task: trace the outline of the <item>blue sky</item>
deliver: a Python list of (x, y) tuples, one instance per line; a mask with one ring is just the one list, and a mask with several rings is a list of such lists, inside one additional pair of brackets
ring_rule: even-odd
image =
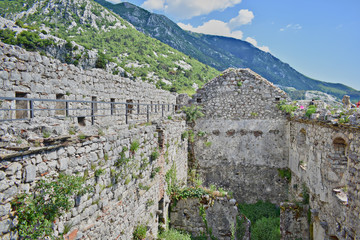
[[(264, 51), (268, 51), (281, 60), (287, 63), (300, 72), (309, 77), (323, 81), (343, 83), (360, 91), (360, 0), (354, 0), (236, 0), (128, 0), (132, 3), (153, 12), (165, 15), (185, 29), (209, 34), (229, 36), (250, 42)], [(122, 0), (110, 0), (115, 3)]]

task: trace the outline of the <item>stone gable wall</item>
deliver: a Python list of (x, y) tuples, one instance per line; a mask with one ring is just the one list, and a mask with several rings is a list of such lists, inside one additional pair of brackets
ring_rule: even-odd
[(249, 119), (283, 119), (283, 114), (277, 109), (276, 104), (283, 99), (287, 99), (287, 95), (281, 90), (268, 81), (249, 69), (229, 69), (208, 83), (193, 96), (193, 101), (203, 107), (207, 118), (214, 118), (238, 120)]
[(228, 69), (212, 81), (208, 83), (194, 95), (193, 100), (196, 104), (203, 107), (204, 117), (197, 120), (194, 129), (195, 135), (206, 133), (201, 137), (197, 137), (193, 145), (195, 164), (206, 185), (214, 184), (234, 192), (235, 198), (240, 202), (249, 202), (253, 203), (261, 199), (279, 203), (286, 198), (286, 180), (279, 177), (278, 169), (286, 168), (288, 164), (288, 129), (286, 117), (276, 106), (279, 101), (287, 98), (286, 94), (278, 88), (249, 69)]

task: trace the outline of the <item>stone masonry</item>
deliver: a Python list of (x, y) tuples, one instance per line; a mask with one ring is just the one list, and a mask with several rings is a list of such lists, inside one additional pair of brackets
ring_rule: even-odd
[[(195, 136), (191, 148), (181, 136), (187, 129), (183, 116), (173, 115), (171, 119), (161, 118), (165, 109), (166, 116), (174, 113), (168, 104), (187, 103), (186, 96), (176, 99), (176, 95), (157, 89), (152, 85), (112, 75), (98, 69), (85, 71), (38, 54), (28, 52), (18, 47), (0, 43), (0, 95), (7, 97), (96, 101), (98, 115), (110, 115), (110, 110), (105, 103), (112, 102), (133, 104), (128, 113), (131, 124), (125, 125), (125, 109), (119, 105), (114, 116), (96, 117), (95, 124), (91, 125), (89, 115), (94, 108), (87, 103), (70, 103), (71, 115), (85, 116), (85, 124), (80, 124), (78, 117), (66, 117), (54, 102), (35, 102), (35, 117), (29, 120), (0, 123), (0, 141), (0, 236), (4, 239), (16, 239), (17, 235), (9, 230), (16, 222), (10, 203), (19, 193), (31, 193), (36, 182), (41, 179), (56, 179), (59, 173), (88, 175), (87, 182), (95, 187), (94, 192), (76, 198), (74, 208), (54, 223), (55, 235), (63, 232), (65, 226), (73, 225), (67, 237), (71, 239), (131, 239), (133, 230), (140, 224), (147, 225), (149, 239), (156, 238), (159, 226), (164, 227), (168, 217), (169, 198), (165, 178), (166, 173), (175, 165), (179, 182), (185, 184), (187, 177), (188, 150), (190, 150), (191, 162), (208, 187), (212, 184), (234, 192), (234, 196), (238, 202), (254, 203), (259, 200), (268, 200), (281, 206), (281, 229), (283, 239), (340, 239), (360, 239), (360, 150), (359, 129), (360, 115), (358, 111), (348, 119), (349, 123), (340, 123), (341, 113), (336, 120), (325, 111), (323, 115), (317, 113), (308, 118), (297, 118), (299, 111), (293, 119), (279, 110), (276, 104), (288, 99), (285, 93), (262, 77), (248, 69), (229, 69), (197, 91), (190, 102), (202, 106), (205, 116), (195, 121), (192, 125)], [(29, 118), (29, 111), (9, 111), (28, 108), (28, 102), (21, 100), (3, 100), (0, 107), (7, 110), (0, 113), (0, 119), (19, 118)], [(146, 123), (145, 110), (134, 104), (151, 103), (151, 123)], [(172, 222), (182, 226), (185, 220), (180, 218), (183, 210), (174, 209)], [(122, 153), (132, 160), (125, 165), (116, 168), (114, 164)], [(203, 229), (196, 212), (191, 210), (194, 215), (191, 232)], [(125, 151), (135, 140), (141, 145), (136, 152)], [(280, 177), (279, 171), (291, 170), (291, 180)], [(225, 209), (214, 207), (215, 213), (234, 207), (229, 203), (224, 203)], [(183, 204), (183, 209), (197, 208), (197, 201), (191, 205)], [(153, 151), (157, 151), (161, 154), (156, 160), (151, 158)], [(229, 235), (229, 228), (223, 228), (222, 234)], [(95, 171), (101, 169), (103, 173), (95, 178)], [(114, 173), (121, 177), (115, 180)], [(209, 207), (208, 216), (213, 211)], [(153, 104), (165, 104), (164, 107)], [(55, 110), (41, 111), (48, 108)]]
[(194, 129), (196, 135), (203, 136), (197, 138), (194, 144), (194, 154), (198, 170), (207, 185), (214, 184), (233, 191), (236, 199), (240, 202), (249, 202), (253, 203), (261, 199), (278, 203), (286, 198), (286, 181), (278, 176), (278, 169), (288, 167), (288, 154), (287, 139), (288, 131), (286, 117), (277, 109), (276, 104), (281, 100), (286, 98), (285, 93), (249, 69), (228, 69), (221, 75), (205, 85), (193, 98), (196, 103), (204, 109), (205, 117), (197, 120)]
[[(318, 108), (324, 108), (324, 111), (315, 113), (308, 118), (304, 117), (306, 109), (299, 109), (294, 118), (279, 111), (276, 105), (282, 100), (287, 100), (286, 94), (249, 69), (229, 69), (207, 84), (194, 95), (192, 102), (202, 107), (206, 117), (198, 119), (194, 127), (196, 138), (193, 144), (194, 165), (207, 185), (214, 184), (231, 190), (238, 201), (251, 203), (261, 200), (269, 200), (281, 206), (281, 230), (283, 239), (360, 239), (359, 217), (360, 211), (359, 164), (360, 150), (358, 119), (359, 113), (358, 109), (351, 109), (351, 115), (348, 123), (340, 124), (341, 112), (335, 120), (324, 104), (317, 102)], [(281, 178), (279, 172), (289, 168), (292, 172), (291, 182)]]
[[(94, 125), (90, 125), (90, 118), (86, 116), (84, 125), (78, 123), (77, 118), (65, 117), (62, 110), (35, 111), (35, 117), (26, 121), (3, 122), (0, 127), (1, 146), (0, 177), (0, 239), (17, 239), (17, 235), (9, 229), (16, 223), (10, 202), (20, 193), (31, 193), (37, 181), (41, 179), (55, 180), (60, 173), (83, 176), (87, 176), (87, 183), (95, 187), (93, 192), (75, 198), (74, 207), (54, 223), (55, 235), (61, 234), (66, 226), (72, 226), (66, 239), (131, 239), (134, 229), (141, 224), (147, 225), (147, 237), (156, 238), (159, 226), (167, 221), (169, 202), (169, 198), (166, 194), (165, 174), (172, 166), (176, 166), (178, 182), (185, 184), (187, 177), (187, 141), (181, 140), (181, 134), (187, 129), (182, 116), (173, 115), (172, 120), (161, 119), (163, 109), (156, 104), (176, 104), (176, 96), (169, 92), (157, 89), (152, 85), (112, 75), (102, 70), (96, 69), (84, 71), (72, 65), (63, 64), (57, 60), (26, 51), (18, 47), (0, 43), (0, 95), (7, 97), (21, 97), (43, 99), (57, 99), (97, 101), (98, 114), (110, 115), (110, 108), (102, 109), (102, 102), (111, 102), (152, 103), (150, 123), (146, 123), (146, 116), (131, 113), (143, 113), (143, 108), (138, 112), (135, 106), (129, 114), (130, 124), (125, 126), (124, 109), (115, 109), (121, 114), (105, 117), (97, 117)], [(1, 102), (1, 109), (27, 108), (26, 101), (17, 101), (6, 100)], [(58, 108), (57, 103), (43, 102), (35, 102), (35, 109)], [(121, 156), (121, 152), (125, 153), (125, 157), (131, 160), (124, 165), (118, 166), (114, 165)], [(12, 118), (20, 118), (13, 112), (1, 112), (1, 119)], [(70, 103), (69, 108), (89, 108), (88, 103)], [(130, 145), (136, 141), (140, 146), (136, 152), (130, 152)], [(71, 115), (90, 115), (90, 110), (86, 112), (74, 110)], [(166, 105), (166, 116), (174, 112)], [(156, 160), (151, 157), (155, 151), (160, 153)], [(101, 176), (95, 176), (96, 170), (101, 170)], [(25, 118), (30, 116), (24, 110)], [(25, 103), (25, 107), (20, 104)]]

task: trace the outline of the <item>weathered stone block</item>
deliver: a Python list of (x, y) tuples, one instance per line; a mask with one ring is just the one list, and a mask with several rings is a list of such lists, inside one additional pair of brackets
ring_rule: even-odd
[(59, 169), (60, 171), (64, 171), (67, 170), (68, 166), (68, 164), (69, 158), (62, 158), (60, 159), (59, 160)]
[(36, 167), (33, 165), (29, 165), (25, 167), (25, 182), (31, 182), (35, 180), (36, 176)]

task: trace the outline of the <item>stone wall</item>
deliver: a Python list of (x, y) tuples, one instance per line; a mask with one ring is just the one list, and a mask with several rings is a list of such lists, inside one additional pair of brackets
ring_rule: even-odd
[(359, 177), (360, 161), (359, 163), (360, 149), (359, 130), (350, 126), (336, 126), (315, 121), (294, 121), (290, 122), (290, 150), (289, 165), (293, 175), (291, 185), (291, 198), (295, 201), (301, 201), (304, 197), (304, 189), (308, 189), (309, 199), (312, 215), (313, 236), (317, 239), (356, 239), (360, 237), (360, 233), (359, 229), (360, 223), (359, 219), (360, 207), (360, 190)]
[[(1, 200), (0, 209), (0, 233), (3, 239), (9, 239), (13, 233), (9, 232), (14, 220), (11, 211), (10, 201), (19, 194), (31, 192), (36, 182), (40, 179), (56, 179), (59, 173), (82, 176), (88, 172), (87, 183), (95, 187), (95, 191), (76, 198), (76, 204), (73, 209), (58, 219), (55, 225), (55, 234), (63, 232), (65, 224), (73, 224), (70, 234), (72, 237), (88, 239), (131, 239), (134, 228), (140, 224), (145, 224), (148, 228), (148, 236), (156, 237), (160, 220), (166, 219), (169, 201), (165, 191), (166, 186), (164, 174), (175, 164), (177, 168), (178, 180), (182, 183), (186, 182), (187, 172), (187, 142), (181, 139), (181, 134), (185, 129), (185, 121), (166, 120), (149, 126), (144, 125), (131, 128), (127, 125), (110, 127), (104, 130), (104, 135), (90, 134), (83, 139), (76, 136), (70, 136), (58, 144), (52, 143), (50, 150), (47, 146), (39, 147), (39, 151), (27, 154), (25, 151), (21, 156), (2, 159), (0, 167), (0, 196)], [(123, 152), (131, 160), (126, 164), (116, 168), (115, 163), (120, 158), (120, 154), (126, 147), (130, 150), (130, 144), (137, 140), (140, 144), (139, 148), (134, 154), (127, 150)], [(155, 160), (151, 158), (151, 153), (158, 150), (161, 154), (159, 158)], [(95, 178), (94, 172), (100, 168), (105, 173)], [(160, 168), (157, 173), (156, 168)]]
[[(10, 227), (16, 224), (10, 203), (13, 198), (22, 193), (31, 193), (37, 181), (41, 179), (57, 180), (58, 173), (88, 175), (87, 183), (95, 187), (95, 191), (77, 198), (73, 209), (57, 220), (54, 226), (55, 234), (62, 233), (66, 225), (73, 224), (69, 239), (131, 239), (134, 228), (141, 223), (148, 227), (148, 236), (157, 237), (158, 227), (167, 221), (169, 201), (166, 191), (165, 174), (172, 166), (176, 166), (179, 183), (185, 183), (187, 176), (187, 142), (181, 139), (181, 134), (187, 129), (182, 117), (173, 115), (172, 120), (160, 119), (174, 113), (171, 104), (176, 104), (176, 95), (159, 89), (150, 84), (136, 81), (110, 74), (100, 69), (84, 70), (18, 47), (0, 43), (0, 96), (42, 99), (56, 99), (87, 102), (68, 102), (70, 117), (65, 117), (64, 102), (34, 101), (35, 117), (24, 121), (2, 122), (0, 128), (0, 200), (0, 235), (3, 239), (16, 238), (16, 234), (10, 232)], [(29, 109), (29, 102), (18, 100), (1, 100), (1, 109)], [(21, 118), (29, 118), (29, 111), (1, 111), (0, 119)], [(123, 151), (130, 161), (120, 166), (115, 166)], [(134, 141), (140, 142), (140, 149), (134, 153), (127, 150)], [(128, 103), (131, 108), (128, 112), (129, 125), (125, 125), (125, 105), (116, 103)], [(146, 107), (139, 104), (149, 103), (150, 122), (146, 123)], [(90, 123), (92, 112), (96, 115), (113, 115), (95, 117), (94, 125)], [(161, 156), (155, 160), (150, 156), (157, 150)], [(115, 107), (111, 111), (109, 102), (115, 102)], [(95, 172), (100, 169), (103, 174), (95, 177)], [(85, 116), (80, 123), (79, 116)]]
[[(282, 240), (288, 240), (297, 239), (308, 240), (310, 239), (309, 218), (309, 214), (310, 214), (308, 205), (305, 207), (301, 205), (293, 203), (287, 203), (281, 203), (280, 207), (281, 211), (280, 216), (281, 216), (280, 223), (280, 228)], [(314, 239), (322, 239), (320, 238), (311, 238)]]
[[(29, 52), (19, 47), (0, 43), (0, 96), (7, 97), (23, 97), (41, 99), (55, 99), (89, 101), (98, 101), (96, 108), (96, 115), (111, 115), (110, 104), (101, 103), (111, 101), (125, 103), (172, 104), (176, 104), (176, 96), (168, 91), (157, 89), (154, 85), (139, 81), (135, 81), (115, 75), (110, 74), (101, 69), (83, 70), (73, 65), (69, 65), (62, 63), (58, 60), (43, 56), (36, 52)], [(83, 103), (69, 102), (70, 115), (83, 116), (87, 116), (91, 115), (91, 103)], [(119, 113), (120, 117), (112, 117), (97, 119), (98, 122), (103, 124), (106, 121), (119, 124), (124, 123), (125, 105), (119, 104), (115, 106), (114, 116)], [(53, 109), (64, 108), (65, 104), (50, 102), (34, 102), (34, 109), (41, 109), (49, 108)], [(130, 119), (136, 120), (140, 118), (146, 119), (146, 107), (140, 106), (139, 112), (136, 104), (130, 114)], [(35, 112), (35, 116), (51, 116), (64, 117), (65, 111), (44, 111), (40, 110)], [(20, 102), (12, 101), (3, 101), (1, 107), (5, 109), (10, 109), (20, 108)], [(150, 110), (154, 119), (162, 115), (162, 106), (153, 106)], [(15, 115), (15, 111), (2, 111), (0, 114), (1, 119), (8, 118), (21, 118)], [(173, 111), (166, 106), (164, 109), (167, 112)], [(142, 117), (134, 113), (142, 113)], [(27, 116), (30, 114), (24, 111)], [(90, 117), (86, 117), (87, 122)]]
[(222, 74), (206, 84), (193, 95), (194, 102), (202, 106), (207, 118), (240, 120), (249, 119), (269, 119), (273, 120), (278, 119), (284, 119), (283, 115), (276, 105), (281, 100), (287, 99), (287, 94), (268, 81), (249, 69), (228, 69), (222, 73)]
[(288, 167), (288, 128), (286, 119), (283, 113), (278, 110), (276, 106), (279, 101), (286, 98), (285, 93), (249, 69), (229, 69), (206, 85), (193, 98), (196, 103), (203, 107), (204, 117), (196, 121), (194, 130), (197, 137), (193, 145), (195, 165), (207, 185), (214, 184), (233, 191), (236, 199), (240, 202), (253, 203), (261, 199), (278, 203), (286, 198), (286, 180), (279, 177), (277, 170)]
[(207, 194), (203, 199), (192, 198), (179, 200), (171, 209), (170, 216), (170, 223), (171, 227), (191, 233), (194, 236), (200, 236), (202, 233), (207, 236), (210, 234), (206, 231), (206, 226), (204, 220), (200, 214), (200, 207), (204, 207), (205, 211), (204, 217), (206, 218), (208, 229), (216, 239), (223, 240), (230, 240), (232, 236), (235, 237), (236, 220), (236, 216), (238, 216), (238, 212), (235, 199), (230, 200), (226, 197), (218, 197), (211, 200)]

